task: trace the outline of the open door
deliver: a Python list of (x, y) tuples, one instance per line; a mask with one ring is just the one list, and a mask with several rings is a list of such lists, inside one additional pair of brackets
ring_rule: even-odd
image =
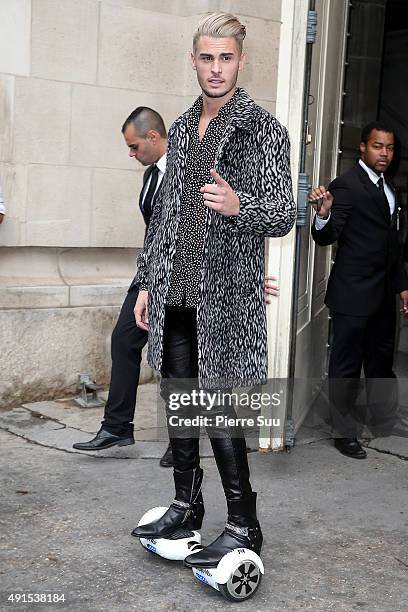
[[(313, 185), (327, 184), (337, 173), (342, 105), (349, 1), (343, 0), (317, 0), (315, 8), (318, 16), (318, 27), (316, 41), (313, 47), (308, 120), (308, 142), (306, 153), (306, 171)], [(295, 391), (291, 417), (296, 431), (299, 428), (309, 409), (322, 380), (326, 376), (329, 314), (324, 302), (326, 282), (330, 269), (331, 249), (316, 248), (310, 233), (310, 227), (313, 215), (309, 214), (309, 221), (301, 230), (299, 289), (297, 307), (295, 378), (299, 394)]]

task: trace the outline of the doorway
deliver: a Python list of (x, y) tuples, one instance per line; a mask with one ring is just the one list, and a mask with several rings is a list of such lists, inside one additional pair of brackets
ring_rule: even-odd
[[(313, 185), (327, 184), (336, 176), (344, 172), (356, 163), (362, 127), (371, 121), (381, 119), (391, 126), (401, 141), (398, 167), (394, 166), (395, 180), (401, 204), (408, 208), (408, 80), (405, 75), (408, 62), (408, 3), (404, 0), (355, 0), (351, 2), (334, 0), (317, 0), (318, 34), (313, 50), (309, 112), (310, 143), (307, 148), (306, 169)], [(298, 295), (295, 378), (306, 381), (308, 396), (303, 392), (299, 394), (301, 401), (297, 402), (295, 396), (292, 413), (295, 429), (299, 428), (306, 416), (321, 383), (327, 376), (330, 329), (330, 315), (324, 304), (324, 295), (332, 261), (332, 248), (316, 248), (310, 236), (310, 224), (302, 229), (300, 282)], [(408, 317), (402, 318), (398, 333), (398, 349), (395, 362), (396, 372), (402, 382), (408, 380)], [(408, 245), (404, 250), (408, 260)]]
[[(406, 266), (408, 258), (407, 228), (408, 188), (408, 80), (406, 76), (408, 60), (408, 3), (404, 0), (353, 0), (352, 5), (349, 9), (349, 37), (346, 56), (345, 93), (342, 134), (340, 147), (342, 151), (339, 167), (339, 173), (344, 172), (354, 164), (358, 155), (358, 149), (362, 127), (371, 121), (381, 120), (394, 131), (397, 137), (396, 155), (389, 171), (398, 193), (398, 202), (403, 211), (402, 217), (404, 229), (401, 240)], [(398, 378), (408, 379), (408, 322), (406, 316), (400, 318), (397, 334), (395, 368)]]

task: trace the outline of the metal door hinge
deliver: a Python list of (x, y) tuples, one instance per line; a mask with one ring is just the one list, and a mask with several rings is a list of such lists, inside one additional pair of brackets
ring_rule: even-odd
[(315, 11), (309, 10), (308, 12), (307, 27), (307, 36), (306, 40), (307, 44), (312, 44), (314, 43), (316, 39), (317, 27), (317, 12)]
[(311, 187), (309, 180), (309, 175), (305, 173), (299, 173), (298, 178), (297, 210), (297, 214), (296, 225), (301, 227), (307, 225), (308, 213), (309, 209), (308, 194)]

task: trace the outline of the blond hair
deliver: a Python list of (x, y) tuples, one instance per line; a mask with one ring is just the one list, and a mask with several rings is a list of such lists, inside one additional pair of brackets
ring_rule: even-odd
[(217, 38), (231, 37), (236, 40), (240, 54), (242, 53), (243, 41), (246, 35), (246, 28), (235, 16), (229, 13), (219, 12), (206, 15), (199, 24), (197, 29), (193, 37), (193, 49), (195, 53), (198, 40), (201, 36), (207, 36)]

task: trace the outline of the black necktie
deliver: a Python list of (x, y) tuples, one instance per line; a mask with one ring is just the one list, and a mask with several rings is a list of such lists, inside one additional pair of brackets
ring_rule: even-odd
[(148, 190), (143, 201), (143, 210), (146, 215), (150, 217), (152, 213), (152, 203), (153, 199), (156, 189), (158, 181), (159, 171), (157, 165), (154, 165), (152, 171), (150, 175), (150, 182)]
[(390, 208), (389, 204), (384, 188), (384, 181), (383, 177), (380, 177), (377, 182), (377, 185), (383, 199), (385, 206), (386, 204), (386, 209), (389, 215), (391, 214), (390, 212)]

